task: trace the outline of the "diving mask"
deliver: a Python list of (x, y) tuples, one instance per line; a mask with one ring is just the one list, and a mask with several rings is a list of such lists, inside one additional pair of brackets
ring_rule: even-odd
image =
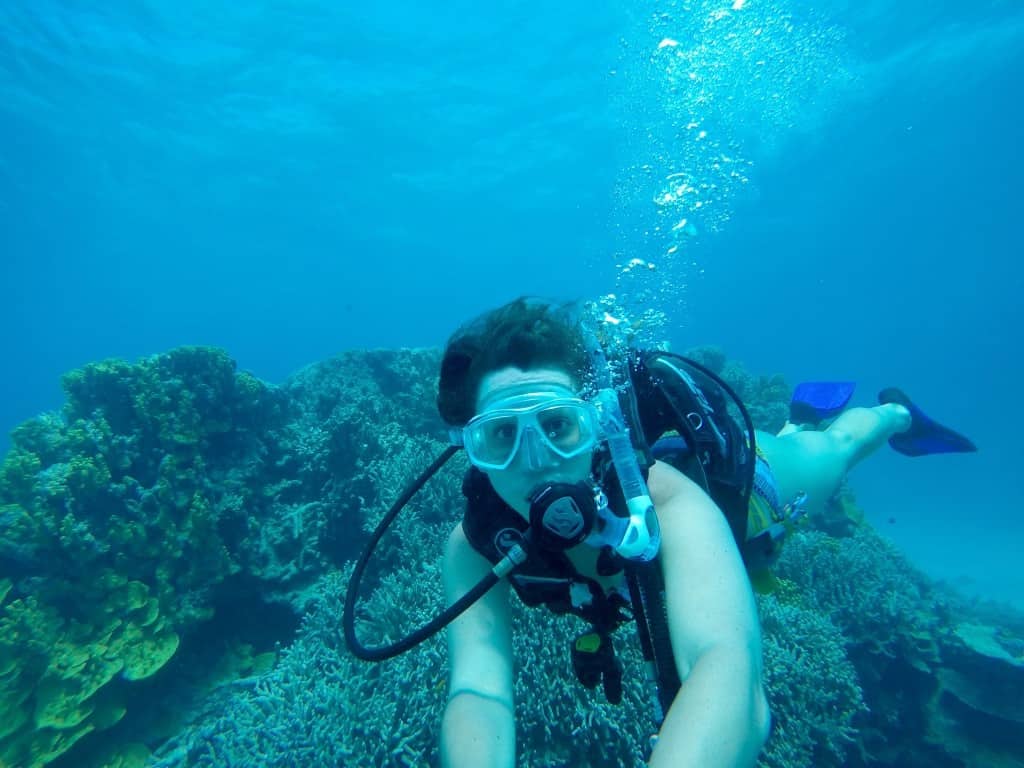
[(571, 391), (565, 389), (564, 394), (558, 391), (530, 392), (496, 401), (475, 417), (459, 432), (455, 432), (456, 441), (464, 446), (471, 464), (484, 471), (494, 471), (508, 468), (521, 448), (525, 447), (532, 461), (544, 448), (562, 459), (570, 459), (593, 449), (599, 438), (599, 424), (596, 411), (589, 402), (570, 395)]

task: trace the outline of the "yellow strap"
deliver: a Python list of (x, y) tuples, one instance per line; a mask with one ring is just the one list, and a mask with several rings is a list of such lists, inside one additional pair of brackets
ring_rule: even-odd
[(577, 651), (587, 653), (595, 653), (601, 648), (601, 637), (596, 633), (589, 633), (580, 636), (576, 639), (575, 646)]

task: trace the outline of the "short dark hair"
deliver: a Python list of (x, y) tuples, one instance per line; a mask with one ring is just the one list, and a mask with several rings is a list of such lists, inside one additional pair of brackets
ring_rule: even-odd
[(463, 426), (475, 415), (477, 395), (481, 381), (487, 374), (513, 365), (523, 370), (540, 367), (556, 367), (566, 369), (577, 387), (582, 386), (591, 368), (591, 360), (581, 323), (581, 305), (574, 303), (560, 303), (539, 299), (520, 297), (473, 320), (458, 329), (447, 342), (440, 368), (437, 404), (442, 419), (451, 426)]

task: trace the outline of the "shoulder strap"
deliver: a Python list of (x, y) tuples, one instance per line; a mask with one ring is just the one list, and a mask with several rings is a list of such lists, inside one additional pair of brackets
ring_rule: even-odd
[(686, 441), (687, 450), (673, 453), (667, 460), (704, 488), (724, 512), (737, 543), (742, 544), (746, 533), (747, 509), (753, 485), (756, 449), (753, 425), (745, 406), (729, 385), (714, 373), (695, 361), (670, 352), (648, 351), (637, 353), (635, 380), (643, 381), (637, 392), (637, 403), (644, 440), (652, 447), (664, 435), (673, 431)]
[(462, 492), (467, 501), (463, 518), (463, 529), (470, 544), (476, 551), (493, 563), (498, 563), (506, 553), (500, 550), (497, 541), (503, 531), (524, 532), (528, 527), (527, 523), (498, 496), (486, 475), (472, 466), (463, 478)]

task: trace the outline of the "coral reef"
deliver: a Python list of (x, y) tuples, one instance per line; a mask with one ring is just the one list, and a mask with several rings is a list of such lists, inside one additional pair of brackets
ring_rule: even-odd
[[(65, 408), (20, 425), (0, 470), (0, 766), (137, 766), (156, 748), (151, 764), (164, 768), (229, 764), (436, 765), (437, 729), (445, 699), (446, 649), (440, 636), (397, 659), (380, 664), (359, 663), (342, 646), (340, 614), (352, 559), (400, 491), (444, 448), (444, 430), (433, 409), (437, 350), (352, 352), (304, 369), (276, 388), (238, 371), (222, 350), (184, 348), (132, 364), (107, 360), (67, 375)], [(1024, 620), (957, 599), (933, 585), (865, 524), (851, 492), (845, 488), (826, 513), (782, 548), (776, 592), (760, 597), (766, 684), (776, 727), (759, 763), (769, 768), (808, 766), (1020, 766)], [(620, 629), (614, 641), (625, 668), (623, 705), (613, 707), (575, 681), (568, 648), (581, 622), (516, 606), (518, 752), (520, 765), (636, 765), (644, 754), (652, 727), (637, 645), (631, 628)], [(443, 543), (461, 513), (462, 458), (456, 458), (415, 498), (382, 542), (364, 581), (358, 633), (368, 645), (396, 638), (431, 619), (442, 603), (438, 570)], [(755, 377), (712, 347), (690, 353), (726, 379), (748, 403), (757, 427), (774, 430), (784, 421), (790, 391), (781, 377)], [(164, 717), (169, 701), (179, 719)]]
[[(177, 768), (259, 763), (267, 767), (293, 765), (297, 755), (311, 764), (360, 764), (390, 766), (437, 765), (437, 732), (445, 697), (446, 651), (437, 637), (404, 656), (375, 666), (355, 660), (343, 647), (340, 628), (343, 595), (349, 575), (334, 572), (323, 579), (296, 640), (272, 673), (226, 687), (193, 716), (197, 723), (161, 747), (153, 768)], [(526, 609), (514, 604), (518, 764), (524, 766), (567, 764), (597, 768), (608, 765), (639, 765), (654, 727), (635, 634), (625, 627), (616, 638), (617, 653), (625, 668), (623, 704), (610, 706), (599, 691), (588, 691), (576, 681), (569, 659), (569, 642), (585, 626), (573, 617)], [(826, 618), (768, 597), (762, 601), (768, 683), (778, 728), (761, 764), (771, 768), (805, 765), (839, 765), (855, 734), (850, 724), (863, 706), (852, 667), (844, 653), (842, 637)], [(357, 633), (365, 643), (400, 635), (427, 621), (441, 604), (439, 593), (424, 597), (424, 585), (440, 584), (436, 558), (423, 557), (412, 566), (393, 567), (364, 605)], [(417, 542), (422, 551), (438, 552), (447, 529), (414, 522), (400, 539)]]
[(1024, 740), (1019, 736), (1024, 719), (1024, 658), (1024, 634), (1007, 626), (1002, 630), (981, 622), (972, 608), (943, 591), (908, 563), (904, 555), (864, 524), (850, 536), (835, 538), (819, 531), (803, 531), (786, 544), (776, 570), (797, 589), (801, 603), (828, 617), (842, 632), (870, 711), (861, 719), (858, 734), (861, 755), (870, 764), (913, 766), (1019, 766), (1024, 758)]
[[(334, 572), (324, 578), (312, 593), (308, 612), (298, 636), (273, 671), (257, 677), (239, 680), (213, 694), (192, 717), (197, 723), (162, 746), (151, 763), (154, 768), (254, 765), (266, 766), (329, 765), (426, 766), (435, 748), (434, 723), (438, 722), (443, 704), (444, 672), (443, 638), (436, 637), (418, 648), (414, 664), (407, 657), (375, 665), (354, 659), (344, 647), (340, 620), (348, 572)], [(426, 618), (421, 585), (428, 578), (439, 584), (435, 567), (428, 564), (416, 570), (404, 569), (385, 581), (366, 607), (380, 621), (401, 611), (401, 626), (407, 627)], [(359, 636), (369, 643), (374, 634), (361, 625)]]
[[(345, 355), (297, 374), (281, 388), (270, 387), (236, 368), (223, 350), (184, 347), (134, 364), (113, 360), (90, 365), (63, 377), (68, 402), (61, 413), (40, 416), (15, 429), (12, 449), (0, 469), (0, 620), (3, 660), (0, 676), (0, 760), (5, 765), (45, 766), (91, 731), (110, 727), (124, 716), (132, 683), (161, 671), (198, 627), (234, 605), (284, 604), (298, 614), (335, 559), (330, 544), (352, 545), (352, 531), (368, 527), (427, 453), (441, 450), (438, 443), (413, 439), (393, 422), (399, 416), (441, 433), (428, 391), (438, 352), (401, 351)], [(451, 510), (438, 494), (458, 492), (458, 479), (430, 486), (418, 508)]]
[(646, 681), (637, 636), (631, 627), (624, 627), (613, 636), (616, 655), (623, 667), (623, 699), (619, 705), (608, 704), (600, 687), (588, 691), (575, 677), (570, 658), (570, 643), (589, 626), (573, 616), (557, 616), (549, 612), (526, 609), (515, 599), (514, 628), (514, 646), (517, 669), (515, 691), (518, 738), (517, 752), (519, 766), (573, 765), (594, 768), (607, 765), (640, 766), (655, 728), (651, 706), (652, 691)]
[(927, 720), (925, 705), (933, 689), (933, 671), (940, 659), (940, 638), (947, 628), (938, 601), (928, 583), (893, 547), (867, 527), (859, 527), (851, 537), (835, 538), (819, 531), (804, 531), (790, 538), (775, 569), (780, 576), (796, 585), (803, 603), (829, 618), (844, 636), (870, 712), (861, 720), (860, 749), (871, 761), (900, 765), (947, 765), (917, 736), (907, 736), (915, 728), (923, 727)]

